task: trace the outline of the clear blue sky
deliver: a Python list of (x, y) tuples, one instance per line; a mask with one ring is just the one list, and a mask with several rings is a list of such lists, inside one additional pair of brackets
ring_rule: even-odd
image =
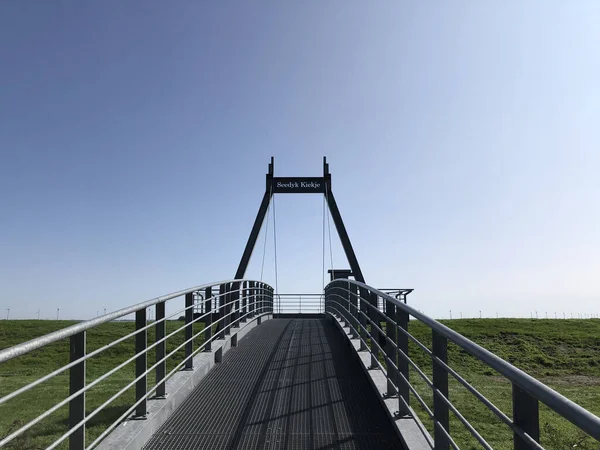
[[(196, 284), (233, 277), (264, 190), (264, 176), (270, 156), (276, 156), (276, 175), (320, 176), (323, 154), (330, 161), (334, 191), (367, 282), (378, 287), (415, 287), (410, 303), (435, 317), (485, 314), (529, 317), (531, 311), (600, 314), (600, 5), (597, 1), (463, 2), (276, 2), (25, 2), (10, 0), (0, 4), (0, 318), (10, 306), (12, 318), (53, 317), (58, 305), (64, 318), (84, 318)], [(276, 199), (279, 287), (282, 292), (319, 291), (322, 278), (322, 199), (318, 196), (280, 196)], [(274, 282), (272, 237), (268, 240), (264, 279)], [(262, 239), (246, 276), (259, 279)], [(337, 268), (347, 266), (336, 235), (332, 257)]]

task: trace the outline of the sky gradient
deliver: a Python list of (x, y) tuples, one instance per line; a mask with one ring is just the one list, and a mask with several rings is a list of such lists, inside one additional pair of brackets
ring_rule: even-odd
[[(53, 318), (59, 306), (62, 318), (83, 319), (190, 286), (233, 277), (262, 197), (268, 160), (274, 155), (276, 176), (320, 176), (323, 156), (328, 156), (336, 199), (367, 282), (374, 286), (415, 288), (409, 303), (436, 318), (466, 316), (507, 316), (600, 314), (600, 18), (600, 2), (516, 1), (493, 5), (474, 1), (430, 5), (413, 2), (227, 2), (24, 2), (9, 0), (0, 5), (0, 318), (10, 306), (12, 318)], [(315, 195), (279, 196), (275, 199), (279, 292), (318, 292), (322, 287), (323, 199)], [(273, 235), (268, 236), (264, 280), (274, 284)], [(246, 277), (260, 279), (262, 234)], [(332, 257), (335, 267), (348, 267), (335, 232)]]

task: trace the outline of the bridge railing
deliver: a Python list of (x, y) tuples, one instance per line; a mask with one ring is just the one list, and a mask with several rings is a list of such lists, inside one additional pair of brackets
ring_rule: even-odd
[(324, 311), (324, 293), (307, 293), (303, 294), (285, 293), (274, 295), (274, 314), (322, 314)]
[[(144, 418), (147, 410), (147, 399), (152, 396), (159, 399), (166, 397), (166, 381), (179, 370), (192, 369), (193, 357), (199, 352), (211, 349), (211, 342), (231, 334), (231, 328), (247, 320), (273, 312), (273, 288), (266, 283), (249, 280), (229, 280), (194, 287), (143, 302), (94, 319), (82, 322), (0, 351), (0, 364), (69, 338), (70, 359), (69, 363), (0, 398), (1, 405), (68, 370), (69, 375), (69, 395), (33, 419), (1, 438), (0, 447), (5, 446), (63, 406), (69, 406), (68, 430), (46, 448), (52, 450), (69, 438), (69, 450), (92, 449), (120, 423), (127, 418)], [(86, 361), (131, 338), (135, 339), (135, 352), (130, 358), (86, 384)], [(127, 365), (135, 362), (135, 378), (93, 411), (86, 412), (86, 393)], [(135, 388), (135, 402), (97, 437), (86, 446), (86, 424), (128, 390)], [(88, 331), (101, 325), (131, 316), (135, 314), (135, 331), (118, 338), (91, 352), (86, 352), (86, 336)], [(167, 354), (167, 341), (181, 331), (185, 334), (184, 341)], [(184, 307), (166, 315), (166, 303), (184, 299)], [(167, 373), (167, 360), (184, 350), (184, 357)], [(183, 325), (167, 334), (167, 321), (183, 320)], [(148, 344), (148, 330), (155, 328), (155, 341)], [(152, 349), (155, 354), (155, 362), (149, 366), (148, 353)], [(155, 320), (149, 323), (148, 314), (151, 308), (155, 308)], [(148, 387), (148, 374), (155, 371), (154, 382)], [(202, 322), (204, 327), (195, 333), (194, 324)], [(195, 346), (193, 341), (201, 337), (202, 345)]]
[[(600, 440), (600, 419), (591, 413), (509, 363), (451, 329), (409, 306), (398, 298), (359, 282), (344, 279), (331, 282), (325, 289), (325, 312), (339, 318), (349, 328), (352, 337), (358, 339), (361, 351), (369, 351), (371, 358), (371, 368), (380, 368), (387, 378), (387, 396), (398, 396), (398, 416), (411, 415), (410, 394), (418, 401), (419, 405), (433, 423), (433, 440), (421, 421), (416, 422), (430, 446), (436, 449), (459, 449), (449, 428), (450, 412), (454, 415), (483, 448), (492, 449), (490, 445), (449, 399), (449, 376), (451, 376), (511, 430), (515, 449), (544, 449), (540, 444), (539, 402), (542, 403), (596, 440)], [(450, 365), (447, 356), (449, 341), (510, 381), (512, 388), (512, 419), (482, 394)], [(411, 317), (425, 324), (431, 331), (431, 349), (418, 340), (409, 330), (409, 321)], [(430, 357), (432, 362), (432, 376), (427, 376), (425, 368), (421, 367), (409, 355), (409, 340)], [(415, 383), (411, 383), (409, 373), (412, 368), (419, 376), (419, 385), (425, 384), (433, 393), (433, 409), (429, 406), (420, 394)], [(385, 305), (380, 309), (381, 300)]]

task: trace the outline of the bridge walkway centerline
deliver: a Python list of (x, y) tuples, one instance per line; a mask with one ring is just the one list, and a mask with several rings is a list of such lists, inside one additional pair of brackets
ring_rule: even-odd
[(246, 449), (323, 449), (366, 450), (402, 448), (395, 431), (345, 337), (327, 319), (271, 319), (253, 330), (223, 357), (223, 361), (211, 370), (184, 402), (152, 437), (145, 446), (146, 450), (169, 449), (221, 449), (225, 450)]

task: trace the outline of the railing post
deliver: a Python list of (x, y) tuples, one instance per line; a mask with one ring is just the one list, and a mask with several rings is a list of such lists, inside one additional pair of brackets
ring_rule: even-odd
[(248, 282), (248, 290), (246, 304), (247, 311), (248, 315), (248, 319), (251, 319), (253, 316), (253, 285), (254, 285), (252, 281)]
[[(539, 401), (513, 383), (512, 386), (513, 413), (513, 422), (538, 443), (540, 438), (539, 423)], [(515, 450), (526, 450), (531, 448), (527, 442), (517, 434), (515, 432), (513, 440)]]
[(274, 289), (270, 288), (269, 287), (267, 299), (268, 304), (266, 308), (268, 313), (272, 313), (274, 296)]
[(242, 284), (238, 282), (232, 285), (232, 298), (234, 311), (233, 309), (233, 315), (232, 326), (239, 326), (238, 322), (240, 317), (240, 303), (241, 293), (240, 289), (242, 288)]
[(256, 316), (260, 314), (259, 306), (260, 298), (260, 283), (256, 282), (254, 286), (254, 315)]
[(269, 290), (265, 284), (263, 282), (262, 287), (262, 291), (261, 302), (262, 300), (261, 307), (261, 313), (264, 314), (269, 311), (268, 310), (268, 306), (267, 308), (269, 294)]
[[(447, 339), (443, 336), (432, 330), (433, 373), (433, 389), (448, 399), (448, 371), (436, 361), (435, 357), (447, 364)], [(434, 392), (433, 398), (434, 408), (434, 420), (439, 423), (434, 430), (435, 450), (445, 450), (449, 449), (449, 443), (447, 437), (438, 427), (441, 426), (450, 434), (449, 423), (449, 409), (446, 403)]]
[(378, 302), (378, 298), (377, 294), (373, 293), (369, 293), (370, 301), (371, 305), (375, 305), (375, 308), (369, 308), (370, 312), (371, 322), (370, 321), (371, 329), (370, 337), (371, 341), (371, 368), (378, 368), (379, 350), (378, 344), (380, 343), (379, 335), (380, 333), (375, 325), (380, 325), (380, 319), (381, 315), (377, 307)]
[[(166, 389), (164, 380), (166, 373), (166, 362), (164, 359), (166, 355), (166, 342), (162, 341), (157, 344), (155, 348), (156, 363), (158, 364), (155, 369), (157, 390), (156, 391), (156, 397), (161, 398), (166, 398)], [(166, 335), (165, 306), (165, 302), (160, 302), (155, 305), (155, 315), (156, 319), (155, 328), (155, 342), (157, 342), (164, 338)]]
[[(69, 428), (70, 430), (76, 427), (78, 423), (85, 419), (85, 392), (83, 392), (69, 402)], [(86, 362), (84, 360), (69, 369), (70, 385), (70, 395), (71, 395), (84, 388), (86, 384)], [(70, 337), (70, 362), (75, 361), (85, 356), (86, 352), (86, 332), (84, 331)], [(81, 424), (74, 433), (69, 436), (69, 450), (83, 450), (85, 447), (85, 424)]]
[(212, 297), (212, 287), (207, 287), (205, 290), (205, 315), (204, 324), (205, 328), (204, 337), (205, 344), (204, 351), (211, 351), (213, 318)]
[(242, 287), (241, 307), (242, 321), (246, 321), (247, 319), (247, 315), (246, 317), (247, 312), (248, 290), (248, 282), (243, 282)]
[(353, 338), (358, 338), (360, 329), (359, 324), (359, 316), (357, 302), (357, 298), (356, 294), (358, 291), (358, 286), (354, 285), (355, 284), (350, 284), (349, 288), (350, 292), (350, 314), (353, 326), (352, 335)]
[(219, 293), (218, 297), (219, 305), (217, 317), (219, 321), (216, 329), (217, 335), (217, 339), (224, 339), (225, 335), (224, 333), (225, 319), (224, 320), (225, 312), (225, 307), (223, 306), (226, 302), (225, 295), (225, 284), (221, 284), (219, 287)]
[(397, 365), (397, 352), (392, 343), (396, 343), (396, 330), (394, 322), (396, 322), (396, 308), (394, 304), (386, 300), (385, 301), (386, 329), (386, 334), (387, 338), (384, 346), (387, 357), (388, 364), (387, 365), (387, 396), (393, 396), (397, 392), (392, 380), (397, 384), (398, 376), (395, 369), (389, 362), (391, 361), (394, 365)]
[(268, 301), (270, 294), (271, 296), (269, 288), (266, 287), (266, 285), (263, 285), (263, 306), (262, 304), (263, 310), (262, 309), (263, 314), (264, 314), (268, 312)]
[(348, 310), (346, 311), (342, 311), (344, 321), (349, 328), (351, 333), (352, 333), (352, 326), (353, 326), (351, 318), (351, 305), (350, 307), (351, 299), (351, 285), (350, 281), (347, 281), (347, 283), (346, 290), (344, 291), (346, 303), (347, 304), (343, 306)]
[(255, 304), (256, 309), (257, 321), (257, 325), (261, 325), (262, 319), (260, 315), (262, 314), (262, 305), (263, 287), (261, 282), (256, 283), (256, 289), (255, 293), (256, 297), (256, 306)]
[(250, 318), (254, 317), (255, 305), (255, 292), (254, 288), (255, 282), (251, 281), (249, 284), (249, 288), (248, 305), (249, 318)]
[(366, 344), (369, 337), (367, 329), (367, 318), (368, 308), (367, 290), (361, 287), (359, 288), (360, 296), (360, 312), (359, 321), (361, 326), (360, 329), (361, 340), (360, 341), (360, 350), (363, 351), (367, 349), (367, 345)]
[(231, 295), (232, 288), (232, 284), (228, 283), (225, 286), (225, 318), (223, 324), (224, 336), (230, 335), (230, 326), (232, 318), (230, 314), (232, 310), (232, 306), (230, 302), (232, 301), (232, 293)]
[(136, 331), (138, 331), (135, 338), (136, 364), (136, 378), (140, 377), (136, 383), (136, 401), (143, 399), (136, 407), (135, 412), (135, 416), (138, 418), (145, 418), (147, 411), (147, 400), (145, 396), (147, 392), (147, 376), (145, 373), (147, 369), (147, 329), (140, 330), (147, 325), (146, 308), (136, 311)]
[(263, 314), (264, 302), (264, 285), (261, 281), (258, 286), (259, 291), (258, 294), (258, 298), (259, 302), (257, 306), (258, 310), (258, 314), (261, 315)]
[(184, 338), (186, 342), (185, 347), (185, 358), (184, 370), (193, 370), (193, 360), (191, 356), (193, 351), (193, 343), (192, 339), (193, 333), (193, 307), (194, 303), (193, 294), (191, 292), (185, 295), (185, 336)]
[[(403, 398), (407, 405), (410, 405), (410, 390), (407, 384), (410, 382), (409, 371), (409, 362), (402, 355), (398, 354), (398, 366), (399, 372), (397, 381), (399, 401), (399, 408), (398, 415), (403, 416), (408, 415), (410, 412), (402, 401)], [(396, 321), (400, 329), (408, 332), (409, 320), (409, 314), (397, 307), (396, 312)], [(398, 350), (403, 352), (409, 358), (409, 339), (407, 335), (398, 330), (397, 331), (397, 342)], [(403, 375), (405, 382), (400, 375)]]

